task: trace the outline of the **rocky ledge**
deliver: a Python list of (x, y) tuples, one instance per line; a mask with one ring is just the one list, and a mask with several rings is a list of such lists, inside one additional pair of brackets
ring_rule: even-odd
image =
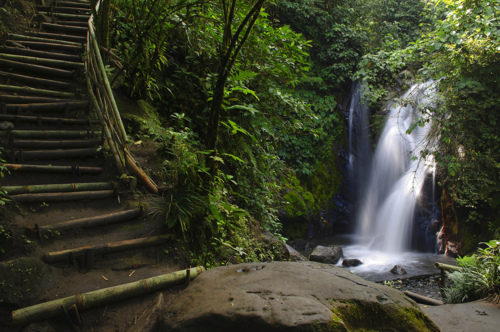
[(171, 304), (159, 318), (156, 325), (156, 331), (346, 331), (357, 330), (440, 331), (421, 311), (416, 303), (406, 297), (398, 290), (365, 280), (344, 269), (327, 264), (312, 262), (274, 262), (272, 263), (251, 263), (215, 268), (202, 274), (181, 294)]

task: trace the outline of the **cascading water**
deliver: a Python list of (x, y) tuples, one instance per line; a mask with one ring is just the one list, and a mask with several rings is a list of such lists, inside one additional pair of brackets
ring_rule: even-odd
[[(357, 232), (363, 245), (368, 245), (373, 249), (383, 252), (396, 254), (408, 250), (411, 242), (411, 233), (416, 204), (427, 175), (434, 170), (434, 162), (431, 157), (424, 161), (419, 158), (423, 149), (432, 149), (433, 143), (426, 140), (431, 127), (430, 114), (426, 107), (432, 103), (435, 94), (433, 81), (415, 85), (401, 98), (401, 102), (395, 104), (390, 108), (387, 121), (378, 143), (369, 172), (369, 178), (358, 208), (357, 219)], [(412, 123), (422, 117), (426, 120), (422, 126), (416, 126), (410, 135), (406, 133)]]

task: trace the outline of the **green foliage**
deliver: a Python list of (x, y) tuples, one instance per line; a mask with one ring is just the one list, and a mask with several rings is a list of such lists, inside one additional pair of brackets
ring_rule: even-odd
[[(3, 208), (4, 210), (6, 204), (10, 202), (10, 199), (8, 199), (7, 195), (4, 191), (0, 190), (0, 218), (2, 218), (3, 214)], [(5, 174), (9, 174), (9, 170), (6, 167), (4, 163), (5, 161), (2, 157), (2, 147), (0, 147), (0, 178), (4, 178)]]
[(500, 242), (496, 240), (492, 240), (487, 243), (481, 243), (486, 248), (479, 248), (477, 254), (466, 256), (457, 259), (460, 269), (450, 274), (450, 278), (453, 287), (445, 289), (446, 302), (451, 303), (458, 303), (472, 301), (490, 295), (500, 295)]

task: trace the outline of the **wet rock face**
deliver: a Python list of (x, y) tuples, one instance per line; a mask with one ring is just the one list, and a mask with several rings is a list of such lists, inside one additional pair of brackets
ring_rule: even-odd
[(342, 262), (342, 266), (347, 267), (353, 267), (361, 265), (363, 263), (358, 259), (344, 259)]
[(336, 264), (343, 255), (342, 247), (338, 246), (333, 246), (329, 247), (321, 246), (317, 246), (311, 254), (309, 260), (322, 263), (329, 264)]
[(294, 331), (340, 331), (363, 330), (438, 331), (437, 327), (420, 311), (419, 307), (400, 292), (392, 288), (366, 281), (341, 268), (326, 264), (311, 262), (275, 262), (271, 263), (249, 263), (211, 269), (197, 277), (186, 290), (177, 297), (159, 318), (156, 325), (156, 331)]
[(398, 265), (396, 265), (389, 271), (394, 274), (403, 275), (407, 274), (406, 270), (402, 267)]

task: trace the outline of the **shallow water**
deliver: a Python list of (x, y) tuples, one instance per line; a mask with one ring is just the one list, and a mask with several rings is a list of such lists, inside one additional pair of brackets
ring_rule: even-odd
[[(343, 250), (344, 258), (340, 259), (337, 265), (342, 266), (342, 259), (359, 259), (364, 263), (360, 266), (348, 268), (353, 273), (371, 281), (377, 281), (431, 274), (437, 274), (441, 271), (434, 268), (434, 263), (439, 262), (447, 264), (456, 265), (455, 259), (441, 255), (431, 253), (413, 252), (405, 252), (398, 254), (391, 254), (371, 249), (365, 246), (355, 245), (354, 236), (344, 235), (340, 236), (318, 239), (311, 241), (314, 245), (340, 245)], [(389, 271), (396, 265), (399, 265), (405, 269), (408, 274), (402, 275), (394, 274)], [(307, 256), (310, 252), (305, 253)]]

